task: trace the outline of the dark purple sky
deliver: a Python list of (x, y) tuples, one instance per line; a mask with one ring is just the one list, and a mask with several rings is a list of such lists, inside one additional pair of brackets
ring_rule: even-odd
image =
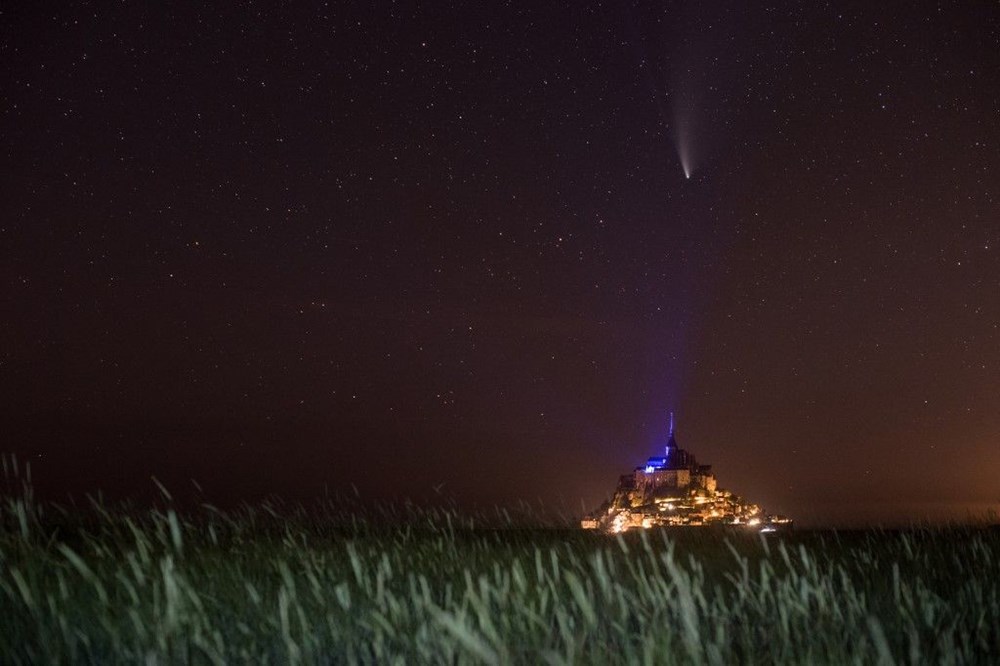
[(832, 523), (954, 516), (1000, 503), (1000, 7), (993, 3), (809, 2), (748, 3), (354, 3), (162, 7), (153, 3), (16, 3), (0, 10), (0, 391), (4, 448), (32, 461), (38, 483), (47, 493), (145, 493), (151, 474), (178, 488), (194, 477), (219, 501), (275, 492), (299, 497), (356, 486), (369, 498), (421, 495), (437, 483), (466, 503), (536, 499), (592, 508), (626, 471), (663, 445), (668, 410), (677, 410), (679, 443), (715, 467), (721, 485), (805, 522)]

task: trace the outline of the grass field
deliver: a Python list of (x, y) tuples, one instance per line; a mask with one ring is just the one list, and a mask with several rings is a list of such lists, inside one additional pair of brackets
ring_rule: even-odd
[(0, 545), (0, 659), (4, 663), (806, 663), (999, 663), (1000, 651), (1000, 532), (987, 528), (920, 529), (891, 532), (802, 532), (773, 536), (688, 529), (677, 532), (644, 531), (613, 537), (572, 529), (546, 529), (501, 512), (463, 519), (451, 511), (401, 506), (370, 511), (340, 500), (305, 509), (267, 503), (226, 513), (206, 505), (193, 510), (109, 508), (96, 503), (71, 509), (38, 504), (24, 491), (3, 501)]

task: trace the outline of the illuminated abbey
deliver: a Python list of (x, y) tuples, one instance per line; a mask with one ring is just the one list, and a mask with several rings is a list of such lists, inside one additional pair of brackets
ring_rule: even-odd
[(718, 488), (711, 466), (699, 464), (693, 455), (678, 446), (675, 438), (673, 418), (671, 413), (669, 437), (663, 457), (652, 457), (630, 474), (621, 476), (615, 494), (595, 512), (583, 518), (581, 526), (587, 529), (598, 529), (615, 533), (637, 528), (676, 526), (737, 525), (768, 531), (790, 527), (792, 521), (780, 516), (769, 516), (757, 505), (750, 503), (726, 490)]

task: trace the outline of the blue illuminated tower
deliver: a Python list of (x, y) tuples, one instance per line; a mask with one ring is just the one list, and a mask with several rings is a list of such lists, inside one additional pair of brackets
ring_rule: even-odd
[(670, 415), (669, 435), (667, 444), (665, 448), (665, 455), (668, 459), (670, 456), (670, 450), (673, 448), (677, 448), (677, 446), (674, 435), (674, 414), (671, 410)]

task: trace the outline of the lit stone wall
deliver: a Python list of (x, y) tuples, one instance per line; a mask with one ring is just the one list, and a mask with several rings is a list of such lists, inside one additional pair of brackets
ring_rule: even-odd
[(679, 488), (684, 487), (691, 483), (692, 477), (690, 471), (686, 469), (672, 470), (659, 470), (648, 473), (641, 469), (635, 471), (634, 479), (636, 488), (646, 492), (656, 488), (666, 487), (671, 488)]
[(636, 487), (647, 491), (652, 488), (665, 486), (670, 487), (677, 487), (678, 483), (678, 470), (659, 470), (648, 473), (641, 469), (635, 471), (635, 483)]
[(631, 480), (635, 490), (628, 493), (629, 504), (634, 507), (647, 502), (649, 493), (661, 488), (684, 488), (692, 484), (706, 490), (711, 493), (715, 492), (717, 487), (714, 475), (710, 474), (694, 474), (689, 470), (685, 469), (669, 470), (657, 470), (653, 472), (646, 472), (642, 469), (636, 469)]
[(691, 474), (689, 470), (677, 470), (676, 474), (675, 487), (683, 487), (688, 485), (691, 481)]

